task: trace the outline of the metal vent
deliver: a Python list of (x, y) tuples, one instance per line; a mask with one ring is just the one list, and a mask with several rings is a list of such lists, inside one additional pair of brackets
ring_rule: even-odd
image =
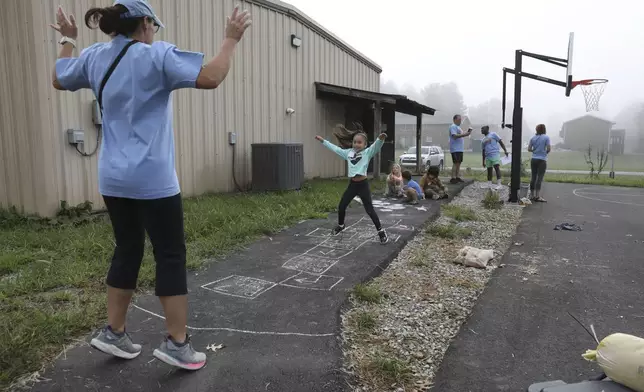
[(304, 179), (303, 145), (299, 144), (271, 143), (263, 143), (261, 144), (252, 144), (252, 187), (254, 191), (267, 191), (290, 190), (301, 189)]

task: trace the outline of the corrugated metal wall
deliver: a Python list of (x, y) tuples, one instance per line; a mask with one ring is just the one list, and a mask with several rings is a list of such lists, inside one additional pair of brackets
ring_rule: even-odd
[[(174, 94), (177, 170), (184, 195), (234, 191), (232, 176), (232, 151), (227, 142), (227, 131), (237, 132), (236, 175), (242, 186), (251, 183), (250, 144), (256, 142), (300, 142), (304, 144), (305, 173), (307, 177), (343, 175), (345, 167), (314, 141), (315, 134), (331, 137), (331, 126), (344, 120), (344, 106), (340, 104), (316, 99), (314, 82), (318, 81), (373, 91), (379, 91), (379, 73), (291, 16), (258, 4), (244, 2), (243, 6), (252, 11), (253, 25), (238, 47), (233, 66), (225, 83), (215, 91), (180, 90)], [(51, 214), (62, 199), (74, 204), (89, 200), (99, 209), (103, 205), (97, 190), (97, 157), (83, 158), (66, 143), (65, 132), (67, 128), (84, 129), (87, 151), (94, 150), (97, 131), (91, 120), (91, 105), (94, 98), (90, 90), (74, 93), (56, 91), (51, 87), (50, 74), (59, 48), (56, 42), (59, 36), (47, 26), (53, 21), (57, 5), (61, 4), (81, 23), (85, 11), (91, 7), (109, 5), (112, 1), (86, 0), (3, 0), (0, 45), (19, 52), (21, 56), (5, 56), (0, 62), (0, 80), (5, 88), (1, 89), (0, 122), (2, 141), (0, 175), (4, 175), (4, 187), (0, 188), (0, 205), (20, 205), (28, 212)], [(215, 55), (223, 38), (225, 18), (237, 2), (230, 0), (152, 0), (151, 3), (166, 26), (156, 38), (172, 42), (182, 49), (204, 52), (208, 60)], [(81, 48), (107, 38), (99, 31), (92, 31), (82, 25), (78, 42)], [(290, 44), (291, 33), (302, 38), (302, 46), (296, 50)], [(285, 113), (288, 107), (297, 111), (291, 117)]]
[(46, 197), (54, 195), (53, 184), (42, 169), (49, 163), (43, 153), (45, 146), (52, 144), (48, 134), (51, 130), (50, 124), (38, 114), (49, 111), (48, 101), (42, 97), (41, 90), (51, 75), (42, 64), (42, 53), (32, 44), (39, 33), (33, 29), (32, 4), (17, 0), (2, 1), (0, 19), (0, 52), (4, 54), (0, 59), (0, 206), (4, 207), (15, 206), (30, 211), (42, 211), (47, 209)]

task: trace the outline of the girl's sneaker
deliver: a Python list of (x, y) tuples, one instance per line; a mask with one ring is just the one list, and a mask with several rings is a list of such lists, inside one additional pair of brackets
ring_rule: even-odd
[(141, 352), (141, 345), (132, 343), (130, 336), (125, 331), (121, 334), (114, 333), (109, 326), (102, 329), (99, 335), (91, 340), (90, 345), (101, 352), (112, 355), (119, 358), (126, 359), (135, 359)]
[(337, 225), (333, 230), (333, 235), (336, 235), (345, 230), (345, 225)]
[(166, 338), (159, 348), (154, 350), (153, 355), (158, 359), (172, 366), (174, 366), (188, 370), (198, 370), (204, 367), (206, 363), (206, 355), (203, 353), (195, 351), (190, 341), (190, 337), (186, 335), (186, 343), (180, 346), (173, 342), (171, 338)]
[(388, 237), (384, 229), (383, 229), (379, 231), (378, 230), (378, 234), (380, 241), (381, 244), (386, 244), (388, 241)]

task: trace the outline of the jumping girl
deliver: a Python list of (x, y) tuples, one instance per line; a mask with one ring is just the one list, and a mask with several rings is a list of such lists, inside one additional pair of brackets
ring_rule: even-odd
[(373, 206), (371, 193), (369, 183), (366, 175), (369, 163), (373, 156), (379, 152), (382, 147), (387, 135), (385, 133), (381, 133), (373, 145), (367, 148), (368, 139), (366, 134), (362, 132), (358, 132), (353, 137), (352, 148), (347, 149), (343, 149), (329, 142), (320, 136), (314, 137), (326, 147), (347, 161), (348, 169), (348, 175), (350, 182), (340, 201), (338, 209), (338, 225), (333, 231), (335, 235), (341, 232), (345, 229), (345, 216), (347, 208), (355, 196), (359, 196), (367, 213), (371, 218), (377, 230), (381, 244), (388, 243), (388, 237), (385, 231), (382, 227), (378, 216)]

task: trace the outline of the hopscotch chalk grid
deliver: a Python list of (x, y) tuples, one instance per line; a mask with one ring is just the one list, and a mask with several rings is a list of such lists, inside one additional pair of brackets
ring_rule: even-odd
[[(377, 235), (375, 237), (372, 221), (362, 218), (353, 224), (346, 227), (344, 231), (334, 236), (330, 229), (316, 228), (304, 236), (320, 239), (319, 243), (306, 251), (291, 258), (283, 264), (282, 268), (293, 271), (295, 274), (280, 282), (274, 282), (245, 276), (233, 275), (206, 284), (200, 287), (206, 290), (224, 295), (248, 299), (252, 300), (277, 286), (320, 291), (330, 291), (345, 278), (325, 274), (342, 259), (356, 251), (365, 244), (378, 241)], [(400, 231), (414, 231), (413, 227), (400, 224), (402, 219), (382, 219), (381, 223), (387, 230)], [(390, 242), (397, 242), (401, 238), (400, 234), (390, 233)]]
[(345, 278), (341, 277), (336, 277), (332, 276), (302, 273), (292, 277), (281, 283), (282, 286), (297, 288), (302, 288), (311, 290), (330, 291)]
[(301, 254), (289, 260), (281, 266), (284, 267), (282, 268), (303, 272), (314, 274), (323, 274), (339, 261), (339, 258), (331, 259), (323, 257), (305, 254)]
[(276, 283), (260, 279), (235, 275), (232, 275), (225, 278), (207, 284), (202, 286), (201, 287), (207, 290), (231, 296), (250, 299), (255, 299), (264, 292), (265, 292), (276, 286)]

